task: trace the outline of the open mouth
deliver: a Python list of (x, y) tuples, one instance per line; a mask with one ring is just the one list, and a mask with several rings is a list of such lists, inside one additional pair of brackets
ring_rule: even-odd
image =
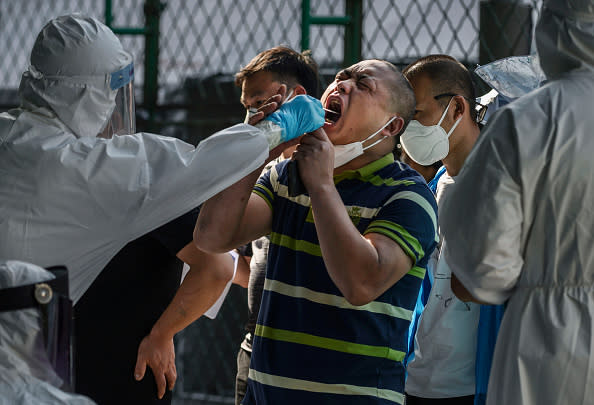
[(340, 119), (342, 111), (342, 107), (340, 102), (337, 98), (329, 101), (324, 109), (325, 111), (325, 122), (330, 124), (334, 124)]

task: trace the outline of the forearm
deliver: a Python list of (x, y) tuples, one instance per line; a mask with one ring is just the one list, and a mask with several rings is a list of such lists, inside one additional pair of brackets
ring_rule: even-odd
[(330, 277), (348, 301), (356, 305), (362, 305), (376, 298), (386, 275), (382, 275), (378, 252), (370, 242), (364, 238), (353, 224), (334, 185), (329, 185), (311, 195), (312, 209), (318, 237), (325, 264)]
[(182, 330), (201, 316), (214, 304), (224, 289), (226, 284), (233, 277), (233, 258), (227, 253), (211, 255), (209, 260), (202, 263), (198, 266), (194, 265), (190, 269), (173, 299), (151, 330), (151, 334), (159, 335), (164, 338), (172, 338), (178, 332)]

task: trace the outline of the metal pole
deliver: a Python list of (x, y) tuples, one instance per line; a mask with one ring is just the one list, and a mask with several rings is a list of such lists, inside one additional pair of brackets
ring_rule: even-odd
[(345, 5), (345, 14), (350, 20), (346, 25), (345, 29), (344, 46), (344, 57), (343, 64), (345, 67), (356, 63), (361, 60), (362, 36), (362, 0), (346, 0)]
[(310, 6), (310, 0), (302, 0), (302, 11), (301, 34), (301, 51), (306, 50), (310, 48), (310, 27), (311, 23)]
[(113, 19), (112, 8), (112, 0), (106, 0), (105, 3), (105, 23), (108, 27), (112, 28)]

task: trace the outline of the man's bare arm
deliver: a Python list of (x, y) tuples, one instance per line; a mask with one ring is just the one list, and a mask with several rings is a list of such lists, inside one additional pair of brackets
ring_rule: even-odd
[(135, 378), (140, 381), (144, 376), (147, 365), (151, 368), (156, 380), (159, 398), (163, 397), (166, 386), (172, 391), (177, 377), (175, 362), (175, 355), (173, 339), (174, 335), (204, 314), (215, 302), (222, 292), (226, 284), (233, 276), (234, 260), (228, 253), (214, 254), (203, 252), (190, 243), (179, 252), (177, 256), (191, 267), (173, 299), (151, 330), (150, 334), (143, 339), (138, 350), (135, 372)]
[(381, 234), (373, 233), (362, 236), (353, 224), (335, 188), (324, 192), (311, 193), (312, 207), (315, 223), (323, 258), (330, 276), (347, 300), (354, 305), (364, 305), (374, 300), (392, 286), (410, 270), (413, 264), (411, 258), (391, 239)]
[(203, 204), (194, 231), (194, 242), (201, 250), (213, 252), (224, 252), (249, 242), (269, 233), (271, 229), (272, 217), (272, 212), (264, 200), (258, 196), (252, 194), (252, 190), (262, 170), (257, 170), (235, 184), (216, 195)]
[(349, 217), (341, 198), (334, 184), (333, 175), (333, 146), (323, 130), (318, 130), (304, 137), (294, 156), (299, 162), (301, 176), (310, 196), (316, 229), (326, 268), (333, 281), (348, 301), (354, 305), (362, 305), (372, 301), (384, 292), (408, 272), (413, 265), (412, 260), (395, 241), (385, 236), (374, 233), (362, 236)]

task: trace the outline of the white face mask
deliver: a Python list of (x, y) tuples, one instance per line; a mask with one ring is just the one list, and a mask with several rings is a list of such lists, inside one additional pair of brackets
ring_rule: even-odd
[(435, 125), (425, 126), (416, 120), (411, 120), (405, 131), (401, 136), (400, 141), (406, 152), (415, 162), (421, 165), (427, 166), (441, 160), (447, 156), (449, 152), (449, 137), (453, 132), (461, 120), (462, 116), (458, 119), (447, 133), (440, 125), (445, 117), (453, 97), (448, 104), (438, 123)]
[[(258, 112), (257, 108), (251, 107), (253, 108), (248, 108), (246, 111), (246, 115), (244, 121), (247, 124), (250, 118)], [(287, 96), (285, 98), (281, 105), (290, 100), (293, 95), (295, 89), (291, 89)]]
[(351, 161), (357, 157), (363, 154), (365, 150), (370, 148), (387, 138), (386, 136), (383, 137), (370, 145), (363, 147), (363, 143), (372, 138), (380, 132), (396, 118), (396, 116), (394, 116), (384, 125), (378, 130), (365, 139), (364, 140), (351, 143), (343, 145), (334, 145), (334, 168), (339, 167)]

